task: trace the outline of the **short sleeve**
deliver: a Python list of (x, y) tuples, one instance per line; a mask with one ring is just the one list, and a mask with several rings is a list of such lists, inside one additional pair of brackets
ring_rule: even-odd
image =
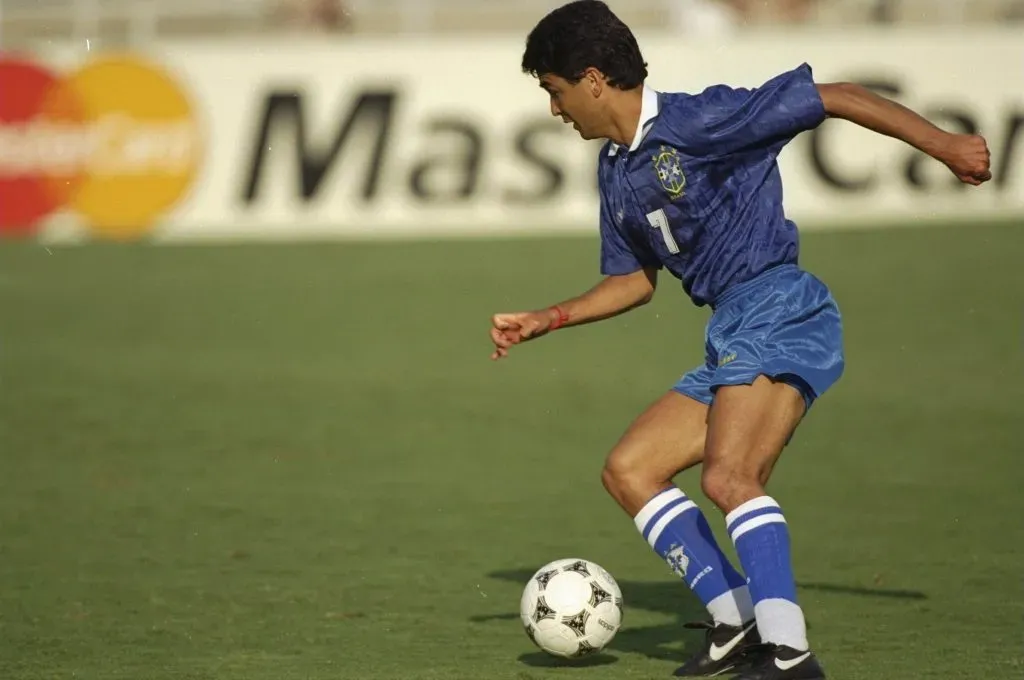
[(646, 266), (659, 266), (656, 257), (630, 241), (614, 219), (604, 190), (602, 187), (600, 203), (600, 273), (607, 276), (623, 275), (635, 272)]
[(708, 88), (699, 95), (701, 116), (710, 153), (730, 153), (758, 148), (780, 148), (801, 132), (815, 128), (825, 120), (826, 113), (809, 65), (805, 63), (792, 70), (780, 74), (754, 89), (737, 88), (721, 85)]

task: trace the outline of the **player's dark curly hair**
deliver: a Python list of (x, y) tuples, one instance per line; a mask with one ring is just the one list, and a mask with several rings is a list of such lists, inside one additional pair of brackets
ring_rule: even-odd
[(546, 74), (557, 75), (574, 84), (581, 79), (585, 70), (590, 67), (596, 68), (607, 77), (610, 85), (626, 90), (640, 86), (649, 74), (636, 39), (630, 29), (601, 0), (576, 0), (552, 11), (541, 20), (528, 35), (522, 61), (522, 70), (536, 77)]

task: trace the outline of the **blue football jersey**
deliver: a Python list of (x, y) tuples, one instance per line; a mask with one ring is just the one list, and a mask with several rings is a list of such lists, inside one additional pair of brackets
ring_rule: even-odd
[(681, 281), (684, 290), (697, 306), (710, 305), (729, 287), (750, 279), (776, 265), (798, 263), (799, 242), (796, 225), (786, 217), (783, 207), (783, 188), (776, 156), (797, 133), (816, 127), (827, 117), (808, 64), (803, 64), (752, 89), (716, 85), (696, 94), (661, 93), (644, 86), (640, 124), (629, 148), (610, 142), (603, 145), (599, 161), (601, 272), (606, 275), (628, 274), (646, 266), (664, 268)]

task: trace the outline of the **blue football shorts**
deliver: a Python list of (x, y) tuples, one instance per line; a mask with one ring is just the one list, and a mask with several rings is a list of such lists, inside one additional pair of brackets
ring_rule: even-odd
[(800, 391), (808, 409), (842, 375), (845, 365), (841, 315), (828, 287), (816, 277), (794, 265), (781, 265), (728, 290), (716, 303), (705, 330), (705, 363), (684, 374), (672, 389), (710, 405), (718, 386), (751, 384), (760, 375), (792, 385)]

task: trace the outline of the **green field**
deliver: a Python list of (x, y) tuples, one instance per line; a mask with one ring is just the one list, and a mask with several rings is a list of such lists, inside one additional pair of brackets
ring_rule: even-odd
[[(706, 310), (695, 309), (668, 278), (649, 307), (600, 324), (558, 332), (493, 364), (487, 334), (490, 313), (546, 304), (581, 291), (597, 279), (597, 242), (569, 239), (541, 241), (156, 247), (107, 245), (48, 250), (35, 244), (0, 247), (0, 680), (165, 680), (667, 678), (701, 634), (681, 627), (703, 611), (606, 495), (598, 478), (604, 455), (633, 416), (701, 358)], [(818, 403), (779, 465), (769, 490), (784, 505), (794, 542), (794, 561), (812, 640), (832, 678), (854, 680), (1022, 677), (1024, 518), (1024, 228), (1004, 224), (805, 235), (803, 263), (832, 285), (846, 319), (848, 363), (842, 382)], [(535, 567), (569, 555), (595, 559), (620, 579), (626, 599), (626, 625), (608, 650), (578, 668), (558, 664), (533, 649), (516, 618), (521, 587)], [(696, 495), (727, 545), (720, 521), (689, 472), (676, 481)]]

